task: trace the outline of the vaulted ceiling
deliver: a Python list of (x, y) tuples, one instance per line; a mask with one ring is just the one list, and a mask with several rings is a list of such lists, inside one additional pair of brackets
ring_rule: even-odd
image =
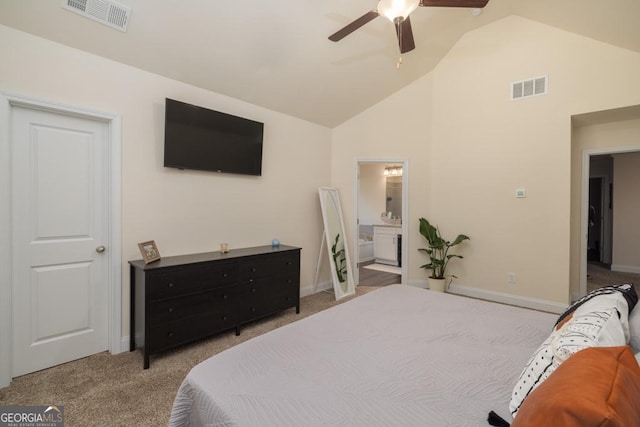
[(132, 9), (127, 32), (115, 30), (64, 9), (62, 0), (0, 0), (0, 23), (69, 46), (196, 86), (329, 127), (336, 126), (432, 70), (447, 52), (464, 33), (510, 15), (520, 16), (640, 53), (640, 0), (490, 0), (482, 14), (473, 17), (469, 9), (449, 8), (418, 8), (411, 16), (416, 49), (404, 55), (401, 68), (396, 69), (399, 53), (393, 25), (384, 18), (377, 18), (336, 44), (328, 40), (328, 36), (376, 6), (376, 0), (276, 0), (262, 1), (214, 0), (117, 0)]

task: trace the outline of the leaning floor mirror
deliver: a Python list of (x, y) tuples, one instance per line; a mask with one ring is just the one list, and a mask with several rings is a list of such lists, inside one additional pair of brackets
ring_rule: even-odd
[(324, 237), (327, 248), (332, 279), (336, 300), (355, 294), (355, 287), (347, 244), (344, 224), (339, 195), (337, 189), (333, 188), (321, 187), (319, 191), (324, 227)]

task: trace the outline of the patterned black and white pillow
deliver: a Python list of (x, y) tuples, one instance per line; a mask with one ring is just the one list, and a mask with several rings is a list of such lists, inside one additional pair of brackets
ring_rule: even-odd
[(551, 375), (560, 364), (579, 351), (589, 347), (602, 346), (618, 346), (627, 344), (630, 338), (629, 325), (629, 310), (636, 304), (638, 299), (633, 285), (616, 285), (592, 292), (575, 303), (562, 314), (556, 324), (552, 333), (536, 351), (525, 366), (514, 388), (509, 406), (511, 412), (514, 417), (527, 396), (539, 385)]
[(630, 314), (638, 301), (638, 297), (634, 284), (622, 284), (620, 285), (612, 285), (596, 289), (581, 298), (572, 304), (561, 314), (556, 323), (556, 326), (572, 313), (580, 306), (591, 299), (601, 295), (605, 295), (618, 293), (622, 294), (628, 304), (628, 311)]

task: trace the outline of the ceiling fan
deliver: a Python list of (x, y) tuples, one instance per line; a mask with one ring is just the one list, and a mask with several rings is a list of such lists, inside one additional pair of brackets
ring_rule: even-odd
[(413, 50), (415, 46), (409, 15), (419, 6), (424, 7), (452, 7), (481, 8), (485, 7), (489, 0), (380, 0), (375, 10), (370, 11), (330, 36), (329, 40), (336, 42), (340, 40), (366, 24), (381, 15), (385, 17), (395, 24), (401, 54)]

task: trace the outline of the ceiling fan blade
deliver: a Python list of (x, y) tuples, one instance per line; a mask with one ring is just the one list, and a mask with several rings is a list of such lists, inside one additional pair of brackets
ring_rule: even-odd
[(478, 8), (484, 8), (489, 0), (420, 0), (419, 6), (426, 7), (455, 7)]
[(401, 21), (398, 21), (395, 23), (396, 31), (399, 43), (400, 51), (403, 54), (412, 50), (415, 49), (414, 37), (413, 36), (411, 24), (409, 15), (407, 18)]
[(368, 12), (359, 18), (347, 25), (343, 28), (328, 37), (332, 41), (336, 42), (340, 40), (353, 32), (369, 22), (379, 16), (377, 11), (373, 10)]

